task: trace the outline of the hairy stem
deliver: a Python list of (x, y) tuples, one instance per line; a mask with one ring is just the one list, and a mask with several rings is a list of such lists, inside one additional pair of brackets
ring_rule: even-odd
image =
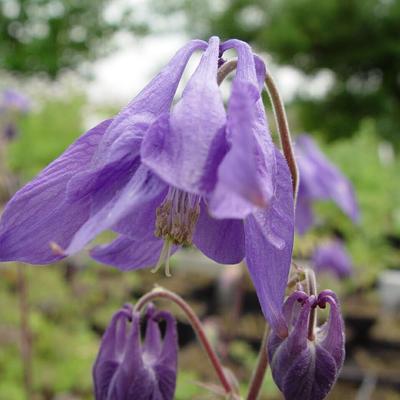
[(282, 149), (290, 170), (292, 180), (294, 199), (296, 200), (298, 185), (298, 172), (297, 165), (294, 154), (292, 142), (285, 110), (280, 94), (271, 75), (268, 72), (264, 82), (273, 108), (275, 120), (279, 134)]
[(230, 73), (236, 69), (237, 65), (237, 59), (234, 59), (224, 63), (218, 70), (217, 75), (217, 82), (219, 86), (223, 81)]
[(141, 297), (135, 306), (135, 310), (140, 311), (149, 302), (153, 300), (163, 298), (174, 302), (184, 312), (203, 347), (227, 395), (233, 395), (235, 391), (225, 374), (223, 367), (216, 353), (212, 347), (206, 335), (201, 322), (189, 304), (180, 296), (164, 288), (157, 287), (150, 292)]

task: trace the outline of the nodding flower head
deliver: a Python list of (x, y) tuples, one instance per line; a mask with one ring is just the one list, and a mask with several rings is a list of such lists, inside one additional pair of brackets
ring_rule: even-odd
[[(169, 257), (181, 247), (192, 243), (209, 258), (221, 264), (237, 264), (245, 258), (265, 316), (271, 324), (284, 329), (284, 322), (280, 316), (291, 260), (294, 232), (294, 208), (291, 176), (285, 157), (273, 143), (269, 130), (261, 93), (267, 72), (264, 64), (247, 43), (234, 39), (221, 43), (218, 37), (211, 37), (208, 43), (200, 40), (192, 40), (180, 50), (150, 83), (116, 116), (99, 124), (84, 134), (34, 179), (15, 194), (6, 207), (0, 221), (0, 261), (20, 261), (36, 264), (48, 264), (80, 251), (101, 232), (111, 230), (119, 235), (113, 241), (93, 248), (90, 254), (95, 260), (125, 270), (164, 266), (169, 276)], [(237, 61), (229, 98), (226, 107), (218, 83), (218, 67), (222, 62), (221, 58), (230, 48), (237, 52)], [(173, 102), (176, 91), (190, 57), (197, 50), (204, 52), (196, 69), (188, 80), (179, 101)]]
[[(176, 382), (178, 345), (177, 340), (176, 321), (170, 313), (163, 311), (156, 311), (152, 305), (148, 306), (145, 316), (146, 328), (144, 340), (141, 344), (140, 329), (140, 315), (128, 305), (115, 313), (102, 339), (99, 352), (93, 368), (94, 391), (96, 400), (170, 400), (174, 397)], [(167, 323), (163, 340), (162, 338), (159, 323), (162, 319)]]
[[(286, 400), (322, 400), (329, 392), (337, 378), (344, 361), (345, 351), (344, 326), (340, 311), (340, 307), (337, 297), (332, 291), (327, 290), (320, 293), (318, 297), (296, 290), (285, 302), (283, 312), (288, 328), (288, 337), (280, 337), (273, 330), (270, 335), (268, 343), (268, 354), (273, 377), (279, 388), (283, 393)], [(315, 313), (317, 308), (325, 308), (328, 303), (330, 307), (330, 313), (327, 321), (320, 327), (315, 326)]]

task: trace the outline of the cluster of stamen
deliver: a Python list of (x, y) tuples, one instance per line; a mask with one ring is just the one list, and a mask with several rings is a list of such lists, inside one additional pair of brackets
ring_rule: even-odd
[(164, 239), (164, 243), (157, 266), (153, 270), (153, 272), (157, 271), (164, 263), (165, 265), (166, 276), (170, 276), (169, 265), (169, 261), (172, 245), (191, 245), (192, 239), (196, 224), (198, 220), (200, 212), (200, 197), (171, 187), (164, 201), (156, 210), (156, 219), (155, 236)]

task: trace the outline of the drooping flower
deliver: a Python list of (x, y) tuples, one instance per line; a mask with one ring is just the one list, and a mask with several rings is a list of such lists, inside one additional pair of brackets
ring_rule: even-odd
[[(293, 241), (293, 206), (291, 178), (285, 159), (273, 144), (268, 128), (260, 93), (265, 76), (265, 67), (245, 42), (230, 40), (220, 45), (218, 38), (212, 37), (209, 42), (193, 41), (179, 51), (164, 70), (114, 119), (105, 121), (85, 134), (36, 178), (17, 193), (7, 206), (0, 224), (0, 260), (18, 260), (33, 263), (50, 263), (80, 250), (100, 232), (110, 229), (120, 234), (112, 243), (93, 248), (90, 255), (96, 260), (126, 270), (165, 264), (168, 273), (168, 257), (181, 246), (193, 243), (207, 256), (220, 263), (236, 264), (245, 257), (265, 315), (270, 322), (279, 329), (285, 326), (280, 314), (290, 264)], [(217, 83), (217, 72), (220, 56), (231, 47), (238, 53), (238, 65), (226, 111)], [(201, 61), (188, 82), (180, 100), (172, 108), (172, 100), (187, 61), (195, 49), (205, 49)], [(50, 242), (56, 252), (50, 251)]]
[[(332, 291), (327, 290), (320, 293), (317, 299), (314, 295), (309, 296), (303, 292), (298, 291), (293, 293), (285, 302), (283, 310), (288, 329), (288, 335), (284, 338), (272, 331), (269, 337), (268, 346), (268, 355), (273, 377), (279, 388), (283, 393), (286, 400), (323, 400), (336, 381), (344, 361), (345, 351), (344, 326), (340, 311), (340, 307), (337, 297)], [(314, 321), (310, 319), (310, 314), (316, 311), (316, 307), (324, 308), (328, 302), (330, 309), (329, 318), (322, 326), (315, 328)]]
[(350, 257), (345, 248), (343, 242), (338, 239), (335, 239), (319, 245), (315, 250), (312, 257), (312, 261), (314, 268), (317, 272), (326, 271), (332, 272), (338, 279), (343, 279), (351, 275), (353, 271), (352, 263)]
[[(144, 342), (141, 344), (140, 325), (140, 314), (136, 312), (129, 305), (124, 307), (115, 314), (103, 336), (98, 355), (93, 368), (93, 376), (95, 400), (169, 400), (174, 398), (176, 382), (178, 348), (176, 322), (172, 314), (165, 311), (156, 311), (153, 306), (149, 306), (145, 315), (146, 327)], [(166, 323), (165, 333), (162, 340), (159, 323), (163, 319)]]
[(296, 228), (299, 233), (302, 234), (309, 230), (314, 224), (314, 215), (312, 209), (313, 202), (320, 200), (332, 200), (356, 223), (359, 219), (359, 212), (353, 188), (348, 179), (340, 172), (338, 168), (331, 163), (321, 151), (313, 139), (309, 135), (303, 134), (296, 138), (296, 157), (300, 175), (299, 189), (296, 207)]
[(31, 106), (30, 101), (25, 95), (13, 89), (7, 89), (2, 92), (0, 100), (0, 128), (6, 140), (10, 140), (14, 138), (17, 134), (17, 118), (21, 115), (25, 114), (29, 111)]

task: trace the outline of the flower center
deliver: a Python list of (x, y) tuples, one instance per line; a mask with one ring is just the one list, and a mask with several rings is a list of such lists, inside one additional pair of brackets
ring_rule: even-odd
[(156, 213), (155, 236), (165, 239), (158, 263), (153, 272), (157, 271), (165, 263), (166, 275), (170, 276), (169, 267), (169, 261), (172, 245), (190, 245), (192, 242), (193, 233), (200, 214), (200, 197), (172, 187), (170, 187), (167, 195), (162, 204), (157, 208)]

